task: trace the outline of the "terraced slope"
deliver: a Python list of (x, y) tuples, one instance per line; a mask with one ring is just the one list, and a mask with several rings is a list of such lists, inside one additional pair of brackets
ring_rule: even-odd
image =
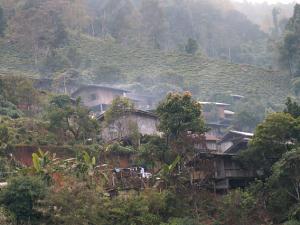
[(102, 42), (96, 39), (84, 37), (79, 40), (75, 40), (74, 44), (81, 47), (81, 51), (85, 53), (87, 57), (91, 59), (94, 65), (117, 65), (127, 76), (129, 81), (135, 81), (139, 76), (150, 77), (156, 75), (163, 74), (167, 71), (171, 71), (184, 76), (184, 82), (183, 87), (195, 86), (199, 87), (199, 98), (204, 99), (216, 92), (223, 93), (228, 92), (261, 98), (264, 102), (278, 103), (282, 103), (286, 97), (290, 92), (290, 87), (289, 80), (285, 74), (278, 71), (267, 70), (248, 65), (241, 65), (233, 64), (223, 61), (217, 61), (201, 56), (192, 56), (180, 53), (164, 53), (153, 49), (135, 48), (127, 48), (117, 44), (109, 42)]
[[(117, 66), (127, 78), (125, 83), (142, 82), (147, 79), (163, 76), (165, 73), (170, 72), (183, 76), (183, 84), (180, 85), (182, 89), (196, 88), (198, 97), (202, 99), (206, 99), (214, 93), (225, 93), (229, 92), (246, 96), (259, 98), (263, 101), (278, 104), (282, 104), (286, 96), (290, 94), (290, 87), (289, 80), (285, 74), (278, 72), (261, 69), (250, 65), (239, 65), (233, 64), (223, 61), (212, 60), (200, 55), (194, 56), (176, 52), (163, 52), (159, 50), (149, 49), (138, 47), (131, 48), (123, 46), (112, 41), (105, 41), (87, 36), (82, 35), (79, 37), (71, 39), (71, 45), (79, 49), (83, 59), (87, 59), (91, 62), (90, 67), (83, 70), (94, 70), (92, 69), (101, 66)], [(27, 75), (36, 73), (33, 69), (33, 60), (29, 57), (21, 53), (11, 45), (6, 45), (0, 46), (0, 73), (4, 71), (7, 75), (11, 70), (15, 73), (23, 73)], [(154, 83), (150, 85), (156, 85), (155, 78)], [(157, 81), (158, 86), (161, 81)]]

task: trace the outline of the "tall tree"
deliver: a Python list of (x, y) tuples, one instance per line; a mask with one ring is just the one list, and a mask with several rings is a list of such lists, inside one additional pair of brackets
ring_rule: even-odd
[(161, 44), (163, 43), (164, 37), (164, 33), (166, 28), (165, 26), (166, 24), (166, 20), (164, 12), (162, 9), (158, 0), (143, 0), (142, 3), (141, 7), (140, 12), (142, 16), (142, 27), (143, 25), (142, 31), (145, 35), (146, 34), (151, 44), (156, 48), (161, 48)]
[(285, 107), (284, 112), (288, 113), (294, 117), (294, 118), (298, 118), (300, 115), (300, 106), (297, 102), (293, 101), (290, 97), (288, 97), (285, 104), (286, 105), (286, 109)]
[(201, 112), (201, 107), (200, 103), (193, 99), (191, 94), (188, 92), (183, 93), (172, 93), (168, 94), (164, 100), (159, 104), (156, 111), (159, 118), (160, 119), (159, 130), (164, 133), (168, 143), (172, 146), (173, 151), (183, 157), (186, 157), (188, 152), (193, 152), (194, 148), (193, 143), (194, 139), (189, 138), (191, 134), (199, 135), (203, 134), (206, 130)]
[(274, 33), (276, 37), (278, 36), (279, 32), (279, 28), (278, 17), (280, 13), (279, 9), (277, 8), (273, 8), (272, 13), (273, 21), (274, 29)]
[(85, 143), (86, 140), (90, 138), (95, 139), (98, 129), (98, 125), (97, 121), (89, 116), (89, 110), (80, 104), (80, 99), (78, 99), (74, 102), (69, 96), (65, 95), (58, 95), (51, 99), (49, 108), (46, 116), (50, 122), (50, 129), (57, 134), (58, 139), (68, 140), (67, 136), (68, 137), (72, 137), (75, 141)]
[(0, 4), (0, 37), (3, 37), (4, 36), (4, 32), (7, 24), (6, 23), (6, 18), (5, 18), (3, 9)]
[(10, 33), (10, 38), (17, 43), (17, 45), (32, 53), (34, 55), (35, 63), (37, 64), (40, 57), (46, 56), (54, 49), (66, 44), (67, 40), (67, 33), (62, 18), (63, 4), (60, 0), (55, 2), (47, 0), (48, 1), (34, 0), (26, 0), (21, 6), (16, 8), (14, 17), (9, 21)]
[(198, 45), (196, 40), (189, 38), (187, 43), (185, 47), (185, 51), (189, 54), (190, 54), (194, 55), (197, 51), (198, 49)]
[(300, 5), (296, 4), (294, 9), (294, 13), (292, 17), (289, 21), (286, 27), (285, 34), (283, 42), (280, 47), (280, 59), (283, 65), (284, 65), (289, 69), (290, 73), (290, 75), (294, 76), (299, 74), (300, 72)]
[(157, 108), (157, 113), (160, 119), (159, 130), (163, 132), (167, 135), (176, 138), (183, 134), (187, 134), (188, 132), (199, 133), (203, 133), (205, 130), (204, 122), (203, 118), (201, 114), (201, 107), (200, 103), (193, 99), (191, 94), (188, 92), (183, 93), (171, 93), (167, 95), (165, 99), (161, 102)]
[(295, 119), (288, 113), (273, 113), (268, 116), (263, 123), (262, 123), (256, 128), (254, 137), (250, 144), (249, 148), (241, 153), (241, 158), (244, 163), (250, 167), (258, 171), (262, 172), (264, 176), (268, 177), (271, 173), (272, 166), (281, 158), (283, 154), (293, 149), (295, 145), (299, 144), (300, 139), (299, 136), (299, 121)]

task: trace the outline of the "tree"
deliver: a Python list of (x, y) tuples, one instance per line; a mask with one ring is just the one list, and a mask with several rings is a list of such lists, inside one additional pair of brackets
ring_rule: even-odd
[(4, 35), (5, 30), (7, 23), (6, 25), (6, 20), (4, 14), (3, 9), (0, 5), (0, 37), (3, 37)]
[(271, 175), (271, 170), (273, 165), (281, 158), (283, 154), (291, 150), (299, 141), (299, 131), (298, 129), (299, 121), (293, 118), (290, 114), (286, 113), (273, 113), (268, 116), (263, 123), (262, 123), (256, 128), (254, 137), (249, 146), (247, 150), (243, 151), (240, 155), (241, 158), (244, 163), (255, 170), (263, 172), (263, 175), (267, 177), (267, 176)]
[(0, 115), (8, 116), (15, 119), (20, 117), (24, 115), (23, 114), (19, 109), (18, 111), (17, 106), (12, 103), (8, 101), (4, 100), (4, 99), (0, 94)]
[(11, 32), (9, 37), (18, 44), (16, 45), (23, 48), (33, 55), (36, 65), (39, 63), (40, 59), (48, 56), (51, 51), (64, 45), (68, 42), (68, 37), (63, 20), (63, 11), (65, 8), (66, 1), (63, 0), (59, 1), (48, 1), (50, 0), (43, 1), (25, 0), (22, 5), (22, 7), (17, 7), (14, 15), (9, 22)]
[(170, 137), (177, 138), (181, 135), (185, 135), (189, 132), (196, 133), (203, 133), (205, 130), (204, 121), (201, 114), (201, 107), (200, 103), (193, 99), (191, 94), (189, 92), (181, 93), (172, 93), (168, 94), (164, 100), (160, 102), (157, 108), (157, 114), (160, 120), (159, 129), (161, 131), (166, 135)]
[(198, 142), (198, 137), (200, 137), (200, 142), (202, 142), (201, 136), (206, 130), (203, 118), (201, 114), (201, 107), (200, 103), (193, 99), (191, 94), (188, 92), (183, 93), (172, 93), (168, 94), (164, 100), (160, 102), (157, 108), (156, 112), (159, 118), (160, 122), (158, 127), (161, 132), (163, 132), (166, 138), (167, 144), (173, 154), (173, 161), (176, 156), (180, 156), (180, 164), (183, 165), (183, 163), (188, 157), (189, 153), (194, 154), (194, 145)]
[(165, 143), (164, 139), (158, 136), (149, 136), (147, 135), (142, 137), (141, 141), (141, 145), (139, 148), (138, 154), (138, 158), (139, 164), (148, 169), (152, 169), (157, 168), (163, 164), (168, 163), (166, 164), (170, 164), (172, 159), (171, 154), (169, 147)]
[(272, 175), (269, 182), (273, 184), (276, 184), (282, 188), (285, 188), (285, 190), (295, 201), (295, 203), (300, 203), (300, 149), (298, 148), (285, 153), (279, 161), (275, 163), (272, 169), (273, 174)]
[[(32, 80), (20, 77), (12, 76), (10, 77), (6, 77), (2, 79), (2, 97), (0, 97), (0, 108), (2, 108), (2, 114), (8, 114), (8, 116), (15, 118), (20, 117), (22, 113), (16, 109), (23, 110), (27, 115), (31, 115), (37, 111), (38, 106), (40, 102), (40, 94), (38, 90), (34, 86)], [(1, 83), (0, 86), (1, 88)]]
[(161, 48), (161, 43), (163, 42), (165, 30), (166, 30), (165, 24), (166, 20), (164, 12), (158, 0), (143, 0), (141, 3), (141, 8), (140, 8), (142, 27), (141, 31), (145, 34), (146, 34), (146, 37), (151, 45), (155, 48)]
[(300, 72), (300, 43), (300, 5), (296, 4), (294, 9), (294, 13), (292, 17), (289, 21), (286, 27), (285, 34), (283, 42), (280, 47), (280, 54), (281, 58), (280, 58), (284, 65), (288, 68), (289, 68), (290, 74), (293, 76), (298, 74), (294, 74)]
[(298, 118), (300, 115), (300, 106), (297, 102), (293, 101), (292, 100), (290, 97), (288, 97), (285, 104), (286, 106), (286, 108), (284, 110), (285, 113), (289, 113), (291, 115), (295, 118)]
[(20, 176), (10, 180), (8, 185), (2, 192), (0, 198), (0, 202), (9, 210), (14, 214), (18, 222), (22, 222), (22, 221), (26, 222), (31, 220), (34, 221), (35, 217), (39, 217), (39, 216), (36, 210), (36, 205), (37, 207), (39, 201), (43, 199), (46, 195), (46, 190), (47, 192), (46, 186), (39, 177)]
[[(268, 206), (270, 211), (274, 216), (274, 217), (282, 220), (287, 218), (300, 220), (300, 155), (300, 148), (295, 148), (290, 151), (285, 153), (279, 161), (275, 163), (272, 169), (272, 176), (267, 180), (267, 184), (269, 193)], [(275, 201), (276, 197), (280, 199), (280, 201)]]
[(279, 30), (278, 17), (280, 13), (280, 10), (279, 9), (274, 7), (272, 11), (273, 22), (274, 28), (274, 34), (276, 38), (279, 34)]
[(196, 40), (189, 38), (187, 43), (185, 47), (185, 51), (189, 54), (190, 54), (194, 55), (197, 51), (198, 49), (198, 45)]
[(8, 143), (9, 137), (9, 132), (7, 127), (3, 125), (0, 125), (0, 147), (1, 147), (6, 144)]
[(227, 225), (233, 225), (250, 224), (255, 225), (262, 224), (263, 222), (256, 211), (260, 210), (257, 199), (252, 193), (246, 191), (237, 189), (232, 191), (228, 194), (223, 197), (223, 201), (219, 204), (222, 206), (218, 207), (222, 210), (220, 211), (222, 218), (222, 224)]
[(59, 138), (61, 135), (65, 137), (71, 134), (75, 141), (81, 141), (85, 142), (86, 139), (90, 138), (94, 138), (98, 130), (98, 125), (97, 121), (89, 116), (89, 110), (85, 107), (81, 105), (80, 99), (75, 100), (77, 101), (72, 100), (69, 96), (65, 95), (59, 95), (53, 97), (50, 102), (50, 107), (48, 108), (46, 117), (50, 120), (50, 130), (55, 131)]

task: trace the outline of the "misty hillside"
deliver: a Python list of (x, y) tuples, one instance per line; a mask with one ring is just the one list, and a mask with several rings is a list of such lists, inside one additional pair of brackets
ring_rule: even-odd
[(235, 4), (230, 0), (0, 0), (0, 225), (264, 225), (300, 225), (300, 4), (295, 5), (292, 14), (288, 5), (280, 10), (281, 5), (251, 4), (246, 2)]
[(274, 24), (274, 19), (277, 20), (278, 25), (281, 32), (283, 32), (288, 19), (292, 16), (295, 3), (288, 3), (290, 4), (284, 3), (271, 4), (265, 3), (258, 3), (254, 4), (246, 1), (242, 2), (238, 2), (234, 1), (233, 3), (235, 9), (246, 15), (249, 20), (256, 24), (260, 26), (261, 29), (267, 33), (271, 33), (274, 32), (275, 25)]
[[(268, 36), (258, 28), (259, 26), (251, 22), (245, 15), (234, 9), (233, 5), (228, 1), (205, 0), (197, 1), (179, 0), (159, 1), (146, 1), (116, 0), (106, 1), (90, 0), (86, 1), (76, 0), (71, 2), (67, 0), (47, 1), (27, 0), (17, 1), (8, 1), (2, 0), (0, 3), (3, 8), (8, 27), (6, 32), (10, 40), (16, 42), (32, 51), (36, 49), (38, 53), (47, 54), (47, 47), (44, 42), (50, 41), (44, 35), (52, 36), (57, 31), (67, 29), (79, 31), (91, 36), (103, 38), (110, 37), (125, 45), (141, 45), (162, 50), (175, 50), (184, 51), (184, 47), (190, 37), (199, 43), (199, 51), (210, 57), (225, 59), (233, 62), (255, 64), (266, 67), (270, 65), (270, 61), (266, 52), (265, 43)], [(34, 42), (39, 40), (44, 50), (40, 52), (40, 46), (35, 46)], [(63, 43), (65, 34), (61, 33), (61, 43), (51, 43), (58, 46)]]
[[(207, 99), (211, 97), (216, 93), (239, 94), (255, 98), (262, 98), (263, 102), (267, 103), (282, 103), (289, 92), (289, 82), (283, 73), (257, 68), (255, 66), (234, 64), (223, 61), (214, 60), (200, 55), (193, 56), (185, 53), (171, 52), (162, 52), (159, 50), (141, 47), (129, 48), (110, 40), (103, 40), (83, 35), (77, 38), (71, 35), (70, 45), (76, 49), (77, 54), (80, 54), (81, 62), (79, 67), (75, 69), (87, 83), (106, 83), (121, 86), (140, 93), (155, 95), (159, 98), (169, 91), (178, 91), (189, 90), (200, 99)], [(24, 70), (24, 75), (35, 76), (39, 74), (33, 70), (35, 60), (25, 57), (14, 49), (12, 45), (5, 48), (1, 47), (1, 53), (0, 68), (0, 73), (5, 74), (20, 74)], [(69, 69), (64, 72), (55, 72), (54, 79), (74, 69)], [(66, 55), (70, 48), (69, 46), (59, 50)]]
[[(281, 104), (291, 89), (284, 73), (271, 71), (278, 66), (272, 63), (267, 43), (268, 35), (262, 31), (243, 14), (235, 10), (233, 5), (228, 1), (205, 0), (201, 1), (179, 1), (175, 0), (163, 1), (122, 1), (118, 0), (106, 1), (88, 0), (90, 1), (75, 0), (71, 2), (67, 0), (33, 0), (11, 1), (0, 0), (0, 4), (3, 9), (3, 36), (0, 40), (0, 73), (8, 75), (12, 74), (27, 76), (43, 77), (56, 80), (59, 84), (62, 77), (67, 77), (70, 83), (101, 83), (121, 86), (140, 93), (154, 95), (160, 98), (169, 91), (189, 90), (200, 99), (207, 99), (218, 93), (222, 94), (227, 93), (241, 94), (255, 99), (259, 98), (266, 103)], [(267, 69), (262, 69), (247, 64), (254, 64)]]

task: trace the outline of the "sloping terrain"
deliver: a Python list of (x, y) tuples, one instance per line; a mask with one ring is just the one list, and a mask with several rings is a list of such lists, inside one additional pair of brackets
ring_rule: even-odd
[(81, 38), (79, 43), (77, 39), (76, 45), (80, 47), (85, 56), (91, 59), (94, 65), (117, 65), (121, 70), (128, 77), (128, 81), (136, 81), (140, 76), (145, 78), (154, 77), (158, 79), (157, 84), (159, 84), (159, 77), (170, 71), (183, 76), (185, 84), (181, 85), (185, 89), (189, 89), (189, 87), (198, 88), (198, 97), (204, 99), (217, 92), (220, 93), (230, 92), (247, 96), (254, 96), (260, 98), (265, 102), (278, 103), (282, 103), (289, 93), (290, 89), (289, 80), (286, 75), (278, 71), (267, 70), (248, 65), (241, 65), (233, 64), (223, 61), (216, 61), (199, 55), (195, 56), (179, 53), (170, 53), (162, 52), (157, 50), (140, 48), (127, 48), (117, 44), (100, 42), (96, 39), (90, 38)]
[[(198, 97), (202, 99), (206, 99), (216, 93), (232, 93), (257, 98), (266, 103), (282, 104), (287, 95), (289, 95), (290, 89), (289, 80), (285, 74), (263, 69), (248, 65), (241, 65), (233, 64), (223, 61), (212, 60), (200, 55), (194, 56), (176, 52), (168, 52), (152, 49), (146, 49), (142, 47), (135, 47), (129, 48), (109, 40), (102, 40), (88, 36), (80, 35), (80, 37), (72, 37), (70, 45), (77, 49), (80, 53), (82, 61), (89, 61), (89, 65), (78, 69), (87, 77), (94, 73), (95, 69), (102, 66), (113, 66), (119, 69), (126, 78), (124, 82), (116, 80), (116, 84), (121, 85), (132, 84), (137, 82), (150, 90), (156, 90), (152, 87), (167, 85), (173, 82), (170, 80), (162, 79), (168, 73), (175, 74), (183, 78), (181, 82), (176, 84), (180, 90), (191, 90)], [(11, 44), (1, 43), (0, 52), (0, 73), (7, 75), (12, 74), (21, 74), (33, 76), (38, 73), (33, 68), (33, 60), (27, 55), (22, 53)]]

